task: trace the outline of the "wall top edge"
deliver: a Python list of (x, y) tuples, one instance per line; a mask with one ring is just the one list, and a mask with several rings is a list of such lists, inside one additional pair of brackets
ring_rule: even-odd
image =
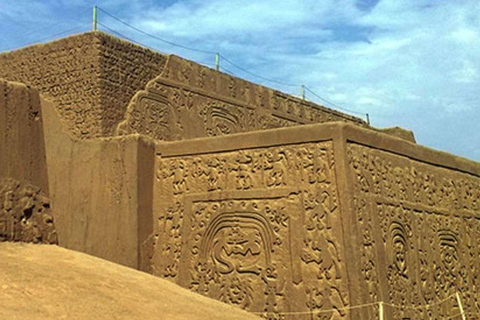
[(212, 137), (170, 142), (156, 141), (156, 154), (163, 157), (170, 157), (194, 155), (267, 147), (333, 140), (340, 143), (355, 143), (403, 156), (414, 160), (471, 174), (480, 177), (480, 163), (442, 151), (436, 150), (384, 133), (343, 122), (331, 122), (327, 123), (314, 124), (249, 132), (216, 137)]

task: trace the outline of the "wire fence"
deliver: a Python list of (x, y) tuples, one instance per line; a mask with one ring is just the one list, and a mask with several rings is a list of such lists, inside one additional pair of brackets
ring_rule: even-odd
[[(171, 41), (145, 31), (122, 19), (100, 7), (94, 5), (93, 21), (85, 21), (87, 10), (80, 10), (78, 14), (81, 18), (75, 26), (53, 34), (22, 44), (17, 47), (21, 47), (48, 40), (53, 40), (61, 36), (78, 32), (83, 32), (89, 30), (89, 26), (93, 25), (93, 30), (102, 30), (148, 49), (165, 54), (166, 53), (156, 47), (144, 44), (143, 41), (138, 41), (135, 36), (125, 35), (123, 31), (133, 31), (137, 34), (161, 43), (167, 45), (204, 55), (202, 59), (191, 59), (201, 64), (227, 73), (233, 76), (240, 76), (239, 73), (242, 73), (248, 77), (263, 81), (267, 83), (290, 88), (290, 89), (297, 88), (298, 92), (286, 91), (292, 95), (307, 101), (311, 101), (346, 113), (364, 118), (367, 123), (370, 124), (370, 118), (369, 114), (346, 108), (325, 98), (304, 84), (292, 83), (266, 77), (250, 70), (237, 63), (217, 50), (212, 49), (206, 50)], [(30, 32), (32, 34), (45, 31), (55, 27), (57, 28), (67, 21), (61, 21)], [(215, 57), (215, 64), (204, 61), (206, 56)], [(124, 28), (120, 31), (109, 23), (111, 22), (118, 23)], [(108, 19), (98, 19), (98, 13), (105, 16)], [(228, 69), (221, 63), (229, 65)], [(91, 8), (87, 11), (91, 12)]]
[[(454, 300), (458, 308), (459, 312), (452, 315), (437, 319), (440, 320), (444, 320), (459, 319), (466, 320), (468, 315), (472, 319), (478, 319), (474, 316), (480, 315), (480, 312), (476, 311), (468, 311), (464, 310), (462, 302), (458, 292), (438, 301), (430, 304), (414, 306), (406, 306), (387, 303), (382, 301), (338, 308), (330, 309), (313, 310), (293, 312), (275, 312), (275, 313), (285, 317), (292, 316), (311, 315), (311, 316), (323, 314), (329, 314), (337, 312), (348, 311), (369, 308), (376, 306), (378, 306), (378, 317), (379, 320), (387, 320), (385, 309), (387, 307), (403, 311), (410, 310), (431, 310), (440, 306), (450, 300)], [(273, 312), (251, 312), (254, 314), (267, 316)]]

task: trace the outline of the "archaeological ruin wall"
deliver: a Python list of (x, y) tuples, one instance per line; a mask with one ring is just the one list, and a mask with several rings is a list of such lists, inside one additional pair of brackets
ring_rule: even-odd
[(43, 125), (42, 107), (49, 103), (40, 98), (37, 90), (18, 83), (8, 82), (0, 79), (0, 241), (20, 241), (40, 243), (58, 243), (57, 235), (52, 214), (49, 193)]
[(31, 46), (18, 50), (0, 54), (0, 78), (25, 83), (37, 89), (46, 98), (54, 102), (60, 115), (64, 130), (77, 139), (104, 137), (122, 133), (141, 133), (156, 139), (171, 140), (220, 135), (261, 129), (330, 121), (346, 121), (365, 126), (365, 121), (235, 77), (171, 55), (162, 54), (116, 38), (101, 32), (89, 32), (48, 43)]
[(132, 100), (128, 108), (125, 119), (118, 127), (118, 134), (140, 133), (155, 139), (169, 141), (226, 135), (236, 133), (314, 123), (337, 121), (343, 121), (363, 126), (367, 124), (362, 120), (262, 86), (214, 70), (193, 62), (171, 55), (162, 73), (157, 77), (148, 83), (145, 90), (138, 92)]
[(161, 73), (165, 64), (167, 56), (121, 40), (100, 32), (89, 32), (83, 34), (72, 36), (44, 44), (40, 44), (0, 54), (0, 78), (27, 84), (35, 88), (46, 98), (54, 102), (62, 121), (64, 130), (79, 139), (111, 136), (118, 123), (123, 119), (128, 103), (138, 90), (142, 90), (149, 81)]
[[(465, 308), (479, 308), (480, 187), (480, 165), (421, 147), (406, 141), (349, 125), (334, 123), (266, 131), (209, 139), (157, 144), (154, 192), (153, 234), (143, 245), (142, 251), (150, 262), (145, 270), (200, 293), (273, 319), (289, 313), (305, 313), (305, 320), (318, 313), (325, 319), (374, 319), (378, 317), (378, 300), (396, 306), (385, 310), (388, 319), (419, 319), (449, 317), (459, 310), (454, 294), (460, 292)], [(434, 309), (421, 308), (445, 299), (445, 303)], [(368, 305), (364, 308), (349, 310), (349, 306)]]
[[(359, 119), (201, 66), (173, 55), (162, 55), (97, 32), (76, 36), (0, 55), (0, 77), (26, 82), (27, 85), (0, 80), (0, 161), (0, 240), (53, 243), (157, 275), (199, 293), (276, 320), (289, 315), (299, 319), (378, 319), (378, 301), (384, 301), (387, 319), (440, 319), (459, 313), (454, 294), (459, 293), (466, 310), (480, 310), (480, 164), (416, 145), (412, 132), (397, 128), (386, 129), (383, 134)], [(442, 301), (435, 309), (425, 307)]]

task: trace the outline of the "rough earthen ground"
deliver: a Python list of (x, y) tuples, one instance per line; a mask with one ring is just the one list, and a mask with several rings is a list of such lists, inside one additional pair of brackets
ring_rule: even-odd
[(233, 319), (242, 320), (260, 319), (239, 309), (193, 293), (162, 279), (81, 253), (55, 246), (0, 242), (0, 319), (127, 319)]

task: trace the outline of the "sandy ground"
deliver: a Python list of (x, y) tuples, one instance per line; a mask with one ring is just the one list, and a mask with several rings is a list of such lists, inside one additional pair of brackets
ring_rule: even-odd
[(239, 309), (191, 292), (165, 280), (91, 256), (52, 245), (39, 245), (3, 242), (0, 246), (0, 319), (117, 319), (246, 319), (260, 319)]

